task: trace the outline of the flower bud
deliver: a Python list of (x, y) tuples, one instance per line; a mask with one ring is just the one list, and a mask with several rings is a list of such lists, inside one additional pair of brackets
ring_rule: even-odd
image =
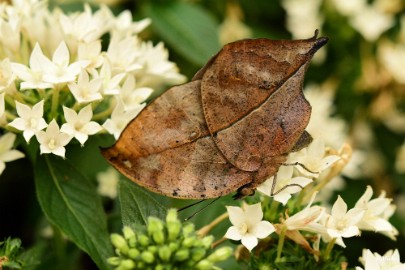
[(167, 246), (162, 246), (160, 249), (159, 247), (158, 254), (162, 261), (166, 262), (169, 261), (172, 253), (171, 249)]
[(156, 246), (149, 246), (148, 245), (147, 250), (153, 254), (156, 254), (158, 250), (158, 247)]
[(135, 263), (131, 260), (129, 259), (125, 259), (127, 260), (122, 260), (119, 266), (120, 269), (125, 270), (123, 269), (127, 269), (129, 270), (134, 268), (135, 267)]
[(231, 247), (223, 247), (216, 250), (211, 254), (207, 257), (207, 261), (208, 260), (212, 262), (216, 262), (226, 260), (231, 255), (233, 250), (232, 249)]
[(168, 223), (173, 222), (177, 222), (178, 220), (177, 210), (175, 209), (169, 209), (166, 217), (166, 222)]
[(145, 247), (149, 245), (150, 243), (148, 236), (147, 236), (143, 234), (139, 235), (138, 236), (138, 241), (140, 245)]
[(191, 252), (191, 256), (192, 260), (196, 261), (200, 261), (206, 254), (206, 249), (202, 248), (193, 248)]
[(179, 234), (181, 230), (181, 222), (177, 220), (173, 221), (167, 222), (168, 240), (170, 241), (173, 241), (178, 238)]
[(141, 257), (143, 261), (149, 264), (150, 264), (154, 262), (154, 257), (153, 253), (152, 253), (148, 251), (145, 251), (141, 253)]
[(163, 222), (159, 219), (155, 217), (148, 217), (148, 219), (147, 230), (149, 235), (154, 235), (152, 234), (158, 231), (163, 231), (164, 227), (164, 226)]
[(211, 236), (206, 236), (201, 240), (203, 245), (206, 249), (210, 248), (210, 247), (214, 240), (214, 237), (210, 235)]
[(213, 269), (213, 263), (205, 259), (200, 261), (196, 264), (195, 269), (202, 270), (208, 270)]
[(192, 247), (195, 243), (196, 242), (198, 241), (196, 237), (186, 237), (182, 242), (182, 246), (186, 248), (188, 248)]
[(128, 226), (124, 226), (122, 231), (123, 231), (124, 238), (127, 240), (135, 236), (135, 232)]
[(132, 259), (136, 259), (140, 254), (139, 250), (135, 248), (130, 248), (128, 252), (128, 256)]
[(190, 223), (189, 223), (183, 226), (183, 236), (186, 237), (190, 235), (191, 233), (195, 232), (194, 224)]
[(107, 259), (107, 262), (112, 265), (117, 266), (120, 264), (121, 260), (121, 258), (119, 257), (111, 257)]
[(189, 257), (189, 250), (187, 249), (183, 249), (179, 250), (175, 253), (174, 258), (175, 261), (184, 261), (188, 259)]
[(179, 248), (179, 244), (175, 242), (171, 242), (170, 244), (169, 242), (169, 247), (172, 252), (174, 252), (178, 250)]
[(152, 235), (152, 237), (156, 244), (160, 244), (158, 245), (164, 244), (165, 240), (165, 236), (163, 230), (159, 230), (161, 231), (155, 231)]
[(126, 241), (125, 240), (121, 235), (114, 233), (112, 233), (110, 239), (111, 237), (111, 241), (114, 247), (116, 247), (120, 253), (125, 254), (127, 254), (129, 248)]

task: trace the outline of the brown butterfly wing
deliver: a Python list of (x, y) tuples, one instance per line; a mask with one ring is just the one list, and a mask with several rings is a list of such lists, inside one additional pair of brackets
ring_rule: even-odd
[(304, 74), (309, 62), (316, 50), (325, 44), (328, 39), (315, 37), (307, 40), (285, 41), (275, 41), (266, 39), (244, 40), (226, 45), (210, 62), (210, 66), (198, 73), (198, 77), (202, 77), (201, 90), (202, 101), (204, 114), (208, 128), (216, 144), (227, 160), (239, 168), (246, 171), (257, 171), (263, 163), (266, 157), (288, 153), (300, 137), (309, 121), (311, 107), (302, 94), (302, 83)]
[(234, 191), (241, 186), (252, 181), (252, 174), (236, 168), (230, 164), (218, 149), (208, 131), (202, 111), (200, 91), (200, 81), (195, 81), (171, 88), (146, 107), (125, 129), (116, 143), (111, 147), (102, 151), (103, 156), (119, 171), (138, 184), (152, 191), (172, 197), (183, 198), (212, 198), (222, 196)]

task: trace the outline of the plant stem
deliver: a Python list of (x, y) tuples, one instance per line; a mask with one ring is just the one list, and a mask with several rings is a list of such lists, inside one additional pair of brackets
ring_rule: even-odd
[(203, 227), (197, 232), (198, 236), (202, 237), (208, 234), (210, 230), (214, 228), (217, 225), (224, 220), (229, 217), (229, 215), (226, 211), (225, 213), (221, 215), (214, 220), (209, 224)]
[(283, 248), (285, 238), (285, 234), (287, 229), (287, 227), (283, 226), (283, 227), (279, 235), (279, 240), (277, 248), (277, 253), (276, 262), (281, 260), (281, 255)]
[(324, 259), (325, 261), (329, 260), (330, 256), (330, 253), (333, 248), (334, 245), (336, 241), (336, 238), (333, 238), (328, 244), (325, 250), (324, 257)]
[(55, 118), (57, 114), (57, 110), (59, 103), (59, 99), (60, 87), (59, 85), (55, 85), (55, 88), (53, 89), (52, 102), (51, 106), (50, 119), (54, 119)]

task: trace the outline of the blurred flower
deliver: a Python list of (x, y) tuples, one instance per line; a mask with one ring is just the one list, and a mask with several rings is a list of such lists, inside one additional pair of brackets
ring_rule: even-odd
[[(388, 251), (382, 256), (377, 253), (373, 253), (367, 249), (363, 249), (362, 257), (358, 259), (363, 265), (365, 270), (401, 270), (405, 269), (405, 263), (400, 263), (400, 255), (397, 249)], [(364, 270), (360, 267), (356, 267), (356, 270)]]
[(307, 38), (313, 34), (315, 29), (321, 29), (324, 19), (320, 12), (320, 8), (323, 0), (304, 1), (300, 0), (283, 0), (281, 3), (287, 14), (287, 28), (292, 34), (295, 39)]
[(353, 28), (357, 30), (367, 41), (373, 42), (379, 38), (381, 34), (393, 26), (395, 22), (393, 16), (385, 13), (380, 10), (377, 5), (366, 5), (360, 9), (351, 17), (349, 21)]
[(45, 131), (38, 131), (35, 136), (40, 144), (40, 153), (43, 154), (52, 153), (61, 157), (65, 158), (65, 146), (71, 141), (72, 137), (66, 133), (60, 132), (59, 127), (55, 120), (52, 120)]
[(365, 193), (358, 200), (355, 205), (355, 208), (365, 211), (364, 215), (357, 225), (361, 230), (365, 230), (378, 232), (384, 234), (392, 239), (395, 239), (398, 232), (391, 224), (388, 220), (393, 214), (395, 209), (395, 205), (391, 204), (392, 199), (385, 198), (385, 192), (382, 192), (378, 198), (372, 199), (373, 191), (371, 186), (367, 186)]
[(15, 87), (14, 82), (16, 75), (12, 71), (10, 61), (7, 57), (0, 62), (0, 92), (7, 92), (12, 86), (13, 90)]
[(219, 39), (221, 44), (224, 45), (228, 43), (242, 39), (251, 37), (251, 29), (242, 22), (243, 18), (243, 13), (239, 5), (232, 2), (227, 2), (226, 13), (224, 20), (219, 27)]
[(347, 16), (353, 15), (360, 11), (361, 11), (361, 9), (365, 7), (366, 3), (367, 3), (366, 0), (354, 0), (356, 1), (350, 0), (333, 0), (332, 2), (335, 6), (336, 8), (342, 15)]
[(117, 194), (117, 188), (120, 176), (118, 172), (114, 169), (114, 168), (110, 167), (105, 171), (101, 172), (97, 174), (98, 187), (97, 190), (99, 194), (108, 197), (112, 199), (116, 198)]
[(97, 133), (103, 129), (97, 122), (91, 121), (93, 114), (92, 110), (91, 105), (88, 105), (82, 109), (77, 113), (73, 110), (63, 106), (64, 115), (67, 123), (63, 124), (60, 131), (69, 135), (75, 138), (83, 145), (88, 138), (88, 135), (93, 135)]
[(358, 208), (354, 208), (347, 211), (347, 205), (339, 195), (338, 198), (335, 202), (332, 208), (330, 216), (328, 213), (324, 218), (324, 222), (326, 229), (326, 234), (322, 235), (325, 241), (328, 242), (332, 239), (336, 239), (336, 243), (346, 248), (342, 238), (347, 238), (355, 236), (360, 234), (360, 230), (356, 224), (361, 220), (364, 215), (364, 210)]
[(322, 138), (327, 146), (330, 146), (336, 149), (340, 148), (347, 138), (347, 125), (344, 120), (336, 116), (331, 116), (335, 113), (334, 102), (334, 86), (329, 83), (327, 83), (320, 86), (319, 85), (311, 84), (307, 86), (304, 91), (307, 99), (310, 103), (312, 107), (312, 111), (310, 120), (306, 130), (315, 138)]
[(17, 150), (12, 149), (16, 138), (16, 135), (12, 133), (6, 133), (0, 137), (0, 175), (1, 175), (5, 168), (5, 162), (8, 162), (13, 161), (17, 159), (23, 158), (25, 155), (19, 151)]
[(12, 121), (9, 125), (21, 131), (23, 131), (23, 135), (27, 143), (29, 142), (30, 138), (36, 134), (39, 131), (47, 127), (47, 124), (43, 118), (43, 111), (44, 101), (42, 100), (36, 104), (31, 108), (28, 106), (17, 101), (16, 102), (16, 107), (17, 113), (19, 117)]
[(297, 169), (303, 174), (307, 176), (319, 176), (320, 173), (328, 168), (333, 164), (341, 158), (336, 155), (325, 156), (325, 147), (322, 139), (320, 138), (316, 139), (316, 137), (311, 144), (307, 147), (297, 152), (290, 153), (288, 163), (296, 163), (296, 162), (305, 166), (305, 168), (301, 166), (296, 166)]
[(244, 205), (243, 208), (231, 206), (226, 206), (229, 216), (229, 218), (233, 226), (228, 229), (224, 237), (229, 239), (239, 241), (240, 239), (242, 243), (250, 252), (258, 243), (258, 238), (262, 239), (266, 237), (275, 231), (274, 226), (270, 222), (266, 221), (262, 221), (263, 215), (261, 204), (262, 203), (258, 203), (253, 205)]
[(384, 41), (379, 43), (379, 47), (378, 54), (380, 60), (384, 67), (389, 71), (392, 76), (398, 83), (405, 84), (405, 45), (398, 43), (393, 43), (388, 41)]
[[(313, 181), (310, 178), (302, 177), (301, 176), (293, 177), (293, 166), (281, 166), (275, 176), (273, 176), (257, 187), (257, 190), (263, 193), (268, 196), (273, 196), (274, 200), (281, 202), (284, 206), (291, 197), (291, 194), (294, 194), (300, 191), (307, 185)], [(273, 191), (273, 182), (276, 181)], [(274, 193), (276, 194), (272, 194), (272, 190)]]

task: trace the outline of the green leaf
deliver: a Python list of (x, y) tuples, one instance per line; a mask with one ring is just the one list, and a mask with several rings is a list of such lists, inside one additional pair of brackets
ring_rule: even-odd
[(176, 51), (190, 61), (200, 66), (204, 65), (220, 48), (217, 32), (218, 30), (218, 24), (208, 12), (199, 6), (182, 1), (178, 1), (167, 4), (160, 4), (150, 1), (145, 7), (145, 15), (152, 19), (152, 26), (159, 35)]
[(122, 221), (124, 225), (131, 226), (135, 224), (146, 224), (148, 216), (154, 216), (162, 219), (166, 216), (168, 200), (167, 198), (152, 193), (146, 190), (132, 182), (128, 179), (122, 179), (119, 183), (119, 196), (121, 209)]
[(109, 239), (105, 215), (100, 198), (91, 182), (72, 166), (68, 160), (62, 160), (61, 158), (49, 155), (38, 157), (35, 169), (35, 179), (37, 195), (40, 205), (46, 217), (62, 231), (80, 248), (90, 255), (100, 269), (110, 269), (105, 259), (113, 255), (112, 248)]

